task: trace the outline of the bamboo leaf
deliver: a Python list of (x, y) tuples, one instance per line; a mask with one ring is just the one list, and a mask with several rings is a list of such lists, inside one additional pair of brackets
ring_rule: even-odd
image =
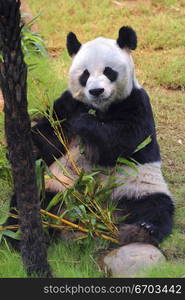
[(86, 209), (84, 205), (80, 205), (79, 207), (81, 211), (85, 214), (86, 214)]
[(118, 223), (123, 222), (124, 222), (129, 215), (129, 214), (125, 215), (124, 215), (118, 218), (117, 221)]
[(135, 163), (121, 157), (120, 156), (117, 160), (117, 163), (125, 164), (124, 165), (129, 167), (137, 171), (137, 167), (136, 167)]
[(64, 175), (72, 179), (71, 175), (67, 170), (58, 159), (54, 157), (55, 160), (57, 164), (61, 169)]
[(139, 151), (145, 147), (149, 144), (150, 144), (152, 140), (151, 136), (149, 136), (140, 144), (139, 144), (133, 153), (135, 153)]
[(97, 221), (95, 218), (91, 218), (91, 221), (90, 219), (92, 226), (95, 226)]
[(70, 211), (66, 209), (61, 215), (60, 213), (60, 219), (64, 218), (64, 216)]
[(42, 159), (37, 159), (39, 160), (36, 160), (35, 164), (36, 176), (37, 184), (39, 195), (41, 195), (43, 193), (44, 189), (44, 176), (45, 164)]
[(107, 226), (103, 225), (105, 224), (98, 223), (97, 226), (97, 228), (107, 231)]
[(3, 237), (3, 232), (1, 230), (0, 235), (0, 245)]
[(49, 203), (46, 209), (48, 211), (54, 206), (56, 206), (61, 200), (62, 198), (63, 200), (62, 193), (63, 192), (58, 192), (52, 199)]
[(9, 230), (5, 230), (3, 233), (4, 236), (10, 237), (14, 239), (18, 240), (22, 239), (20, 237), (20, 230), (17, 230), (16, 232)]
[(126, 177), (131, 176), (137, 176), (138, 172), (138, 169), (136, 168), (130, 167), (132, 168), (128, 171), (129, 170), (125, 170), (125, 168), (121, 166), (116, 166), (116, 171), (120, 174), (122, 174), (126, 176)]
[[(41, 13), (39, 13), (28, 22), (23, 26), (23, 31), (24, 29), (24, 28), (32, 26), (41, 15)], [(23, 17), (27, 15), (30, 15), (25, 13), (20, 15), (24, 16)]]

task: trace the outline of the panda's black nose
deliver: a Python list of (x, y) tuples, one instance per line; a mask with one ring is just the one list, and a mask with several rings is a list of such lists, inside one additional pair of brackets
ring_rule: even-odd
[(104, 88), (96, 88), (98, 89), (93, 89), (89, 90), (89, 93), (94, 96), (98, 97), (99, 96), (104, 92)]

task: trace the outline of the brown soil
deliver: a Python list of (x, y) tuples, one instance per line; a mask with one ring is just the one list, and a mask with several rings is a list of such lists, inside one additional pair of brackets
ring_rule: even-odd
[[(24, 22), (25, 23), (29, 23), (33, 18), (33, 16), (30, 8), (27, 2), (27, 0), (22, 0), (21, 3), (21, 12), (22, 14), (26, 14), (26, 16), (22, 18)], [(34, 23), (31, 27), (31, 29), (33, 32), (37, 32), (38, 30), (38, 25)]]

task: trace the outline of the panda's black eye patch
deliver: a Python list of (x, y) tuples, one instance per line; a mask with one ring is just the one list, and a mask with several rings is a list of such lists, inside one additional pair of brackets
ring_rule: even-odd
[(118, 72), (114, 70), (110, 67), (105, 67), (103, 74), (112, 82), (116, 81), (116, 80), (118, 76)]
[(82, 86), (85, 87), (88, 79), (90, 75), (89, 71), (86, 69), (84, 71), (79, 78), (79, 81)]

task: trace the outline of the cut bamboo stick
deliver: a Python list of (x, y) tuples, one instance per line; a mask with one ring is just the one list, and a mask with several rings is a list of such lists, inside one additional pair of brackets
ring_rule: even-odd
[[(46, 210), (41, 209), (41, 214), (43, 214), (60, 221), (61, 222), (71, 227), (79, 230), (83, 232), (88, 233), (89, 231), (89, 230), (77, 224), (73, 223), (70, 221), (66, 219), (62, 218), (60, 218), (60, 217), (56, 215), (46, 211)], [(104, 239), (112, 241), (113, 243), (117, 243), (117, 244), (119, 243), (118, 240), (110, 236), (96, 232), (95, 233), (96, 236), (104, 238)]]

